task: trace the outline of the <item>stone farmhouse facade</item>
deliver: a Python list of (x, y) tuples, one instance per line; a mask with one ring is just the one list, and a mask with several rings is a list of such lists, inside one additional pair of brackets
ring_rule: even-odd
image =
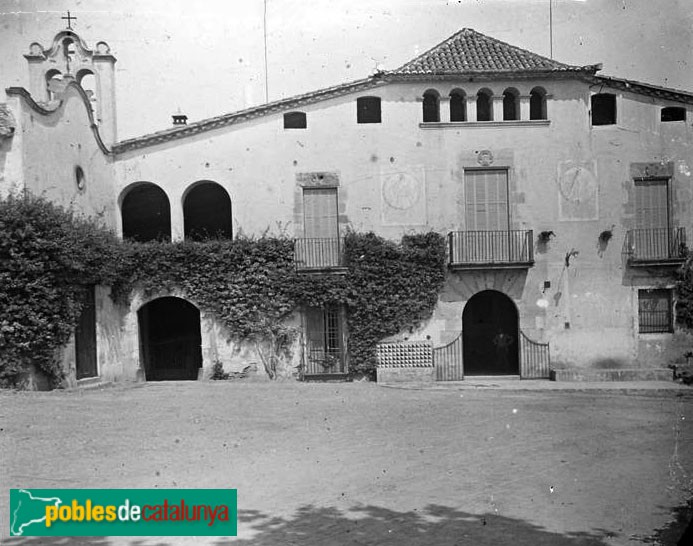
[[(28, 88), (8, 87), (0, 113), (0, 195), (27, 190), (100, 219), (120, 236), (143, 241), (161, 237), (176, 241), (207, 231), (232, 236), (270, 232), (288, 234), (296, 239), (296, 268), (312, 275), (336, 275), (342, 264), (341, 239), (348, 228), (398, 240), (404, 234), (434, 230), (448, 238), (447, 279), (432, 318), (417, 331), (405, 332), (382, 347), (382, 380), (430, 380), (492, 375), (571, 378), (598, 376), (653, 378), (693, 345), (693, 338), (675, 325), (674, 271), (682, 264), (693, 225), (693, 93), (598, 74), (601, 65), (569, 66), (470, 30), (464, 29), (400, 67), (344, 84), (191, 123), (179, 114), (169, 129), (127, 140), (117, 139), (116, 104), (114, 77), (115, 57), (105, 41), (91, 48), (72, 30), (59, 31), (49, 48), (33, 42), (27, 51)], [(179, 294), (136, 295), (127, 309), (113, 305), (106, 286), (97, 288), (63, 360), (71, 384), (87, 380), (183, 379), (207, 376), (215, 360), (222, 361), (228, 371), (240, 371), (257, 358), (249, 348), (229, 342), (220, 325)], [(304, 375), (343, 374), (348, 368), (348, 335), (340, 309), (313, 309), (296, 318), (303, 332), (293, 360)], [(337, 364), (329, 370), (312, 361), (314, 354), (336, 354)], [(431, 368), (431, 354), (438, 355), (437, 369)]]

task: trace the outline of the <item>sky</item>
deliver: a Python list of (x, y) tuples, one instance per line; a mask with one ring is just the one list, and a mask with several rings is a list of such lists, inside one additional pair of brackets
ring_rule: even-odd
[[(92, 48), (98, 40), (107, 42), (116, 58), (116, 84), (119, 139), (135, 137), (171, 126), (171, 115), (180, 111), (195, 121), (262, 103), (266, 97), (273, 100), (365, 77), (377, 69), (394, 69), (466, 27), (545, 56), (550, 56), (550, 10), (553, 23), (553, 57), (560, 62), (577, 65), (603, 63), (602, 74), (637, 80), (663, 86), (693, 91), (693, 0), (196, 0), (0, 0), (0, 86), (28, 86), (28, 69), (24, 55), (35, 40), (48, 48), (55, 34), (66, 27), (61, 17), (69, 10), (77, 18), (72, 27)], [(265, 42), (268, 68), (265, 72)]]

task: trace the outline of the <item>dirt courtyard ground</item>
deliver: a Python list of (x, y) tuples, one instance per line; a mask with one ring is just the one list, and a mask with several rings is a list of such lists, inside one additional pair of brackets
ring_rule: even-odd
[[(367, 383), (344, 384), (177, 382), (51, 393), (0, 393), (0, 521), (3, 544), (91, 545), (98, 546), (129, 544), (141, 546), (172, 544), (257, 545), (617, 545), (653, 543), (646, 538), (671, 518), (671, 510), (693, 495), (693, 391), (587, 391), (478, 389), (416, 390), (390, 389)], [(239, 538), (8, 538), (8, 488), (31, 488), (201, 488), (228, 487), (238, 488)]]

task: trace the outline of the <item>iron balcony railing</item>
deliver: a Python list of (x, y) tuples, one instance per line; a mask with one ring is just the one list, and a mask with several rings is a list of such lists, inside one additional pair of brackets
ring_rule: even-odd
[(449, 265), (465, 268), (472, 268), (481, 266), (490, 267), (502, 267), (517, 266), (528, 267), (533, 264), (533, 230), (507, 230), (503, 231), (460, 231), (448, 233)]
[(667, 261), (679, 262), (685, 259), (687, 251), (685, 228), (658, 228), (629, 230), (626, 235), (624, 246), (624, 251), (631, 263), (645, 262), (649, 263)]
[(298, 270), (321, 270), (344, 267), (343, 238), (304, 238), (295, 240), (295, 263)]

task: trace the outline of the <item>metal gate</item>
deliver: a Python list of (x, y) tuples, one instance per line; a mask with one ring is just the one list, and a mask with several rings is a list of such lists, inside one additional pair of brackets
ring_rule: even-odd
[[(527, 337), (525, 333), (520, 330), (520, 378), (525, 379), (541, 379), (550, 377), (550, 355), (549, 344), (536, 342)], [(458, 381), (464, 379), (463, 351), (463, 337), (461, 332), (459, 336), (445, 346), (433, 348), (433, 362), (436, 372), (436, 381)]]
[(520, 330), (520, 370), (522, 379), (537, 379), (550, 377), (550, 355), (549, 344), (536, 342), (530, 339)]
[(463, 337), (461, 331), (459, 336), (447, 345), (433, 349), (433, 361), (436, 372), (436, 381), (456, 381), (464, 379), (463, 366)]

